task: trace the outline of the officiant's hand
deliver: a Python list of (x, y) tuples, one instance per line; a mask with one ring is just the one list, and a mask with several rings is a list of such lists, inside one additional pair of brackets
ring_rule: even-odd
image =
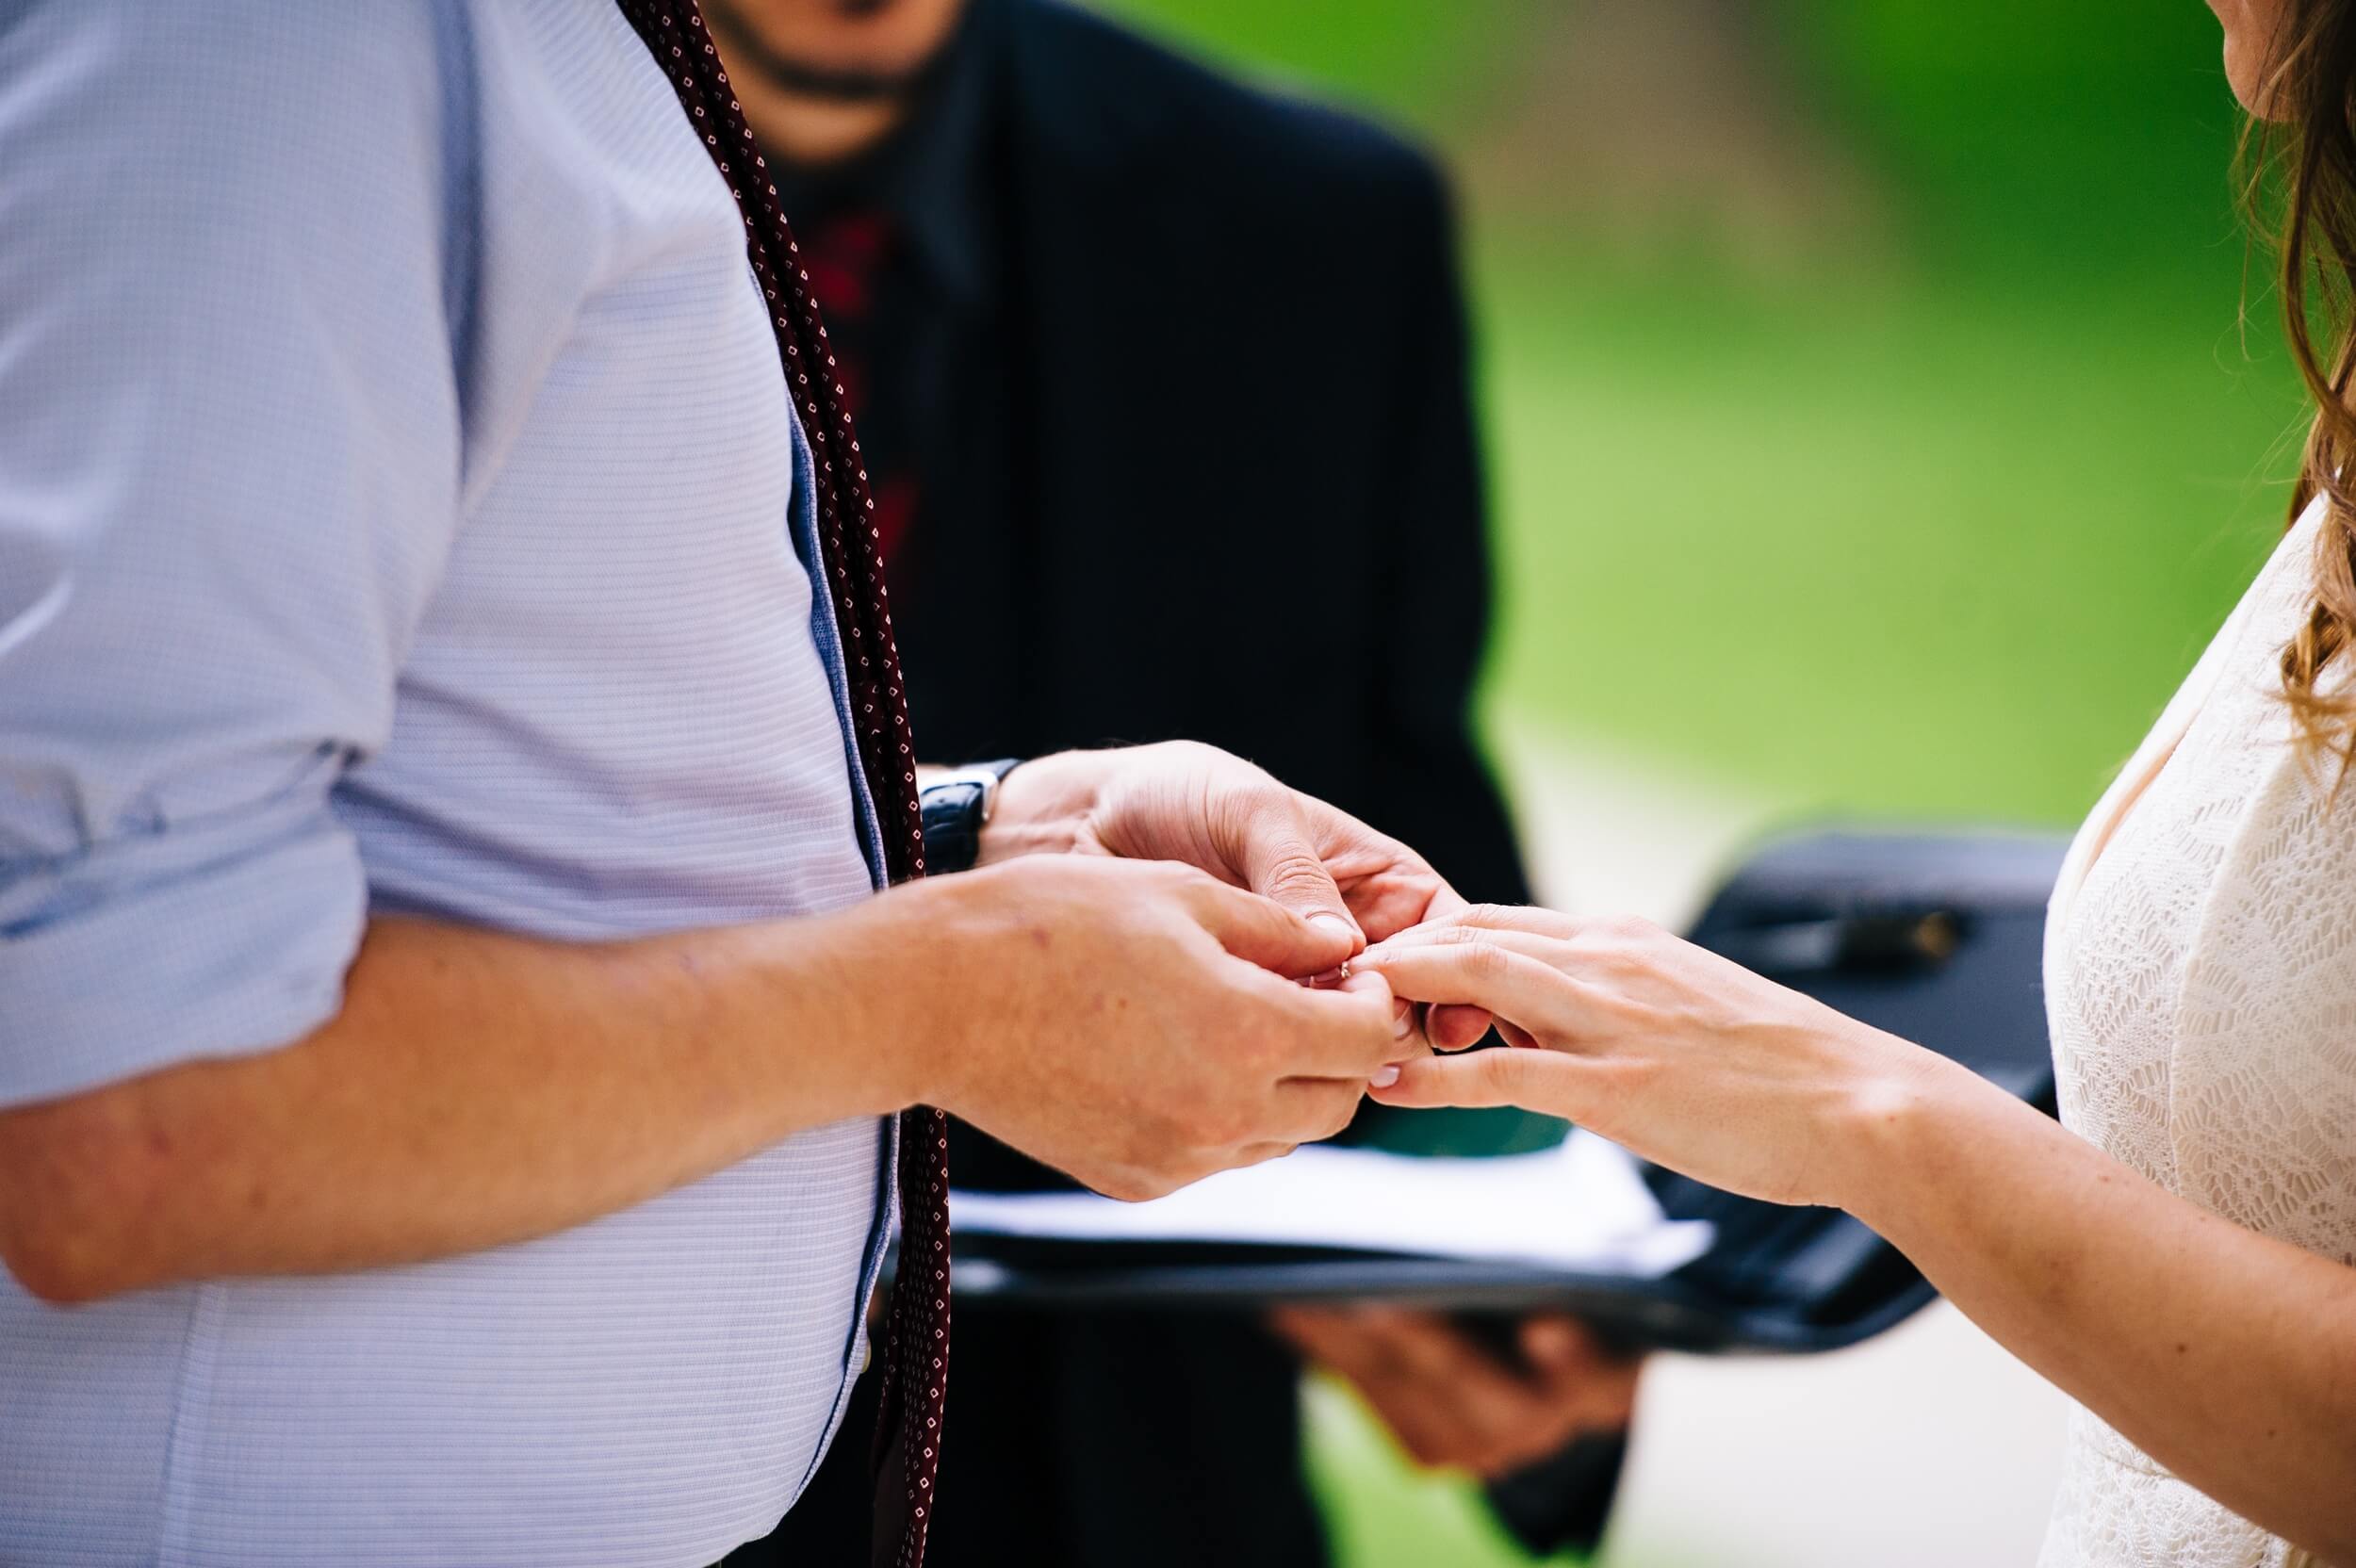
[[(1179, 742), (1111, 750), (1065, 752), (1027, 762), (1006, 777), (980, 847), (983, 865), (1038, 853), (1076, 853), (1177, 861), (1271, 899), (1306, 920), (1320, 936), (1315, 970), (1333, 969), (1374, 942), (1464, 906), (1464, 902), (1419, 854), (1319, 800), (1290, 789), (1255, 765), (1208, 745)], [(1478, 1008), (1437, 1008), (1424, 1024), (1434, 1045), (1446, 1050), (1467, 1046), (1487, 1032), (1489, 1017)]]
[(1524, 1106), (1566, 1118), (1653, 1161), (1713, 1185), (1775, 1202), (1849, 1207), (1873, 1174), (1862, 1162), (1897, 1111), (1919, 1101), (1954, 1064), (1639, 920), (1582, 920), (1540, 908), (1487, 906), (1458, 911), (1369, 949), (1357, 967), (1385, 976), (1397, 995), (1429, 1003), (1467, 1003), (1492, 1009), (1516, 1047), (1412, 1062), (1373, 1098), (1398, 1106)]
[(1626, 1430), (1632, 1418), (1641, 1361), (1611, 1352), (1579, 1320), (1561, 1314), (1532, 1315), (1517, 1328), (1515, 1365), (1500, 1358), (1441, 1315), (1389, 1306), (1366, 1305), (1336, 1308), (1284, 1307), (1270, 1314), (1269, 1327), (1311, 1363), (1333, 1372), (1354, 1387), (1416, 1462), (1430, 1467), (1460, 1470), (1491, 1480), (1557, 1452), (1578, 1437)]

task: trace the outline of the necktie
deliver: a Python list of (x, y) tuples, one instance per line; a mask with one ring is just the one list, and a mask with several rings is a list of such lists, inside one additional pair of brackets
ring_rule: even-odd
[[(908, 535), (917, 496), (916, 477), (907, 466), (907, 400), (871, 408), (868, 367), (876, 360), (878, 298), (900, 246), (892, 223), (876, 212), (854, 209), (837, 212), (802, 230), (807, 237), (802, 257), (811, 293), (831, 327), (837, 374), (850, 415), (865, 423), (870, 433), (869, 490), (881, 559), (890, 571)], [(879, 443), (878, 432), (901, 436), (897, 452)], [(899, 413), (896, 424), (887, 417)]]
[[(671, 84), (744, 215), (750, 265), (765, 299), (791, 393), (812, 451), (822, 574), (841, 632), (858, 756), (878, 815), (888, 874), (893, 883), (923, 874), (923, 837), (912, 745), (866, 474), (835, 361), (778, 199), (694, 0), (620, 0), (621, 8)], [(902, 1226), (900, 1258), (882, 1355), (875, 1462), (877, 1476), (874, 1568), (917, 1568), (931, 1520), (944, 1397), (949, 1320), (946, 1117), (938, 1110), (917, 1106), (900, 1117), (898, 1171)]]

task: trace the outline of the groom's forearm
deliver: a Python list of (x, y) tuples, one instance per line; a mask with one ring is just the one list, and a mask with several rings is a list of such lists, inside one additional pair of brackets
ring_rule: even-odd
[(927, 1089), (910, 1047), (938, 1036), (897, 1022), (925, 982), (905, 963), (914, 912), (903, 893), (840, 915), (579, 946), (418, 921), (379, 920), (369, 925), (337, 1016), (302, 1041), (245, 1057), (187, 1063), (65, 1100), (0, 1113), (0, 1254), (27, 1287), (56, 1300), (81, 1300), (174, 1281), (245, 1274), (333, 1271), (418, 1261), (538, 1235), (611, 1212), (720, 1168), (801, 1129), (913, 1103)]
[[(0, 1258), (29, 1289), (66, 1300), (218, 1275), (348, 1270), (448, 1255), (563, 1230), (713, 1171), (800, 1129), (922, 1102), (994, 1128), (1023, 1128), (1029, 1151), (1137, 1190), (1161, 1190), (1272, 1145), (1329, 1135), (1335, 1086), (1348, 1097), (1393, 1058), (1413, 1018), (1384, 1000), (1378, 1019), (1338, 1000), (1303, 1015), (1296, 988), (1252, 977), (1251, 965), (1289, 976), (1322, 973), (1360, 941), (1324, 858), (1331, 854), (1388, 927), (1452, 894), (1413, 853), (1213, 749), (1174, 743), (1129, 751), (1059, 754), (1015, 770), (981, 847), (985, 861), (1073, 849), (1133, 862), (1068, 874), (1034, 861), (902, 887), (841, 914), (580, 947), (422, 922), (379, 921), (368, 928), (336, 1017), (299, 1042), (225, 1060), (193, 1061), (52, 1102), (0, 1111)], [(1109, 1021), (1068, 1003), (1100, 996), (1112, 974), (1134, 1004)], [(1197, 1067), (1191, 1078), (1171, 1066), (1179, 1039)], [(1231, 1057), (1225, 1074), (1203, 1070), (1202, 1052)]]

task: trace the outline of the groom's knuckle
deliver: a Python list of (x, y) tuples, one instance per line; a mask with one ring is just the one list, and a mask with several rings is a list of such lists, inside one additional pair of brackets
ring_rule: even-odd
[(1324, 879), (1322, 862), (1306, 844), (1296, 841), (1287, 844), (1275, 856), (1270, 864), (1271, 875), (1278, 880), (1308, 881)]
[(1318, 859), (1304, 849), (1295, 849), (1284, 853), (1272, 862), (1267, 874), (1267, 892), (1282, 901), (1290, 895), (1306, 897), (1327, 903), (1332, 902), (1329, 887), (1330, 880)]
[(1292, 792), (1268, 774), (1249, 767), (1232, 766), (1219, 769), (1213, 790), (1241, 819), (1261, 824), (1291, 820), (1295, 813), (1295, 801)]
[(1281, 803), (1267, 792), (1255, 787), (1247, 786), (1218, 792), (1215, 809), (1223, 817), (1228, 830), (1243, 837), (1262, 836), (1283, 828), (1285, 821)]

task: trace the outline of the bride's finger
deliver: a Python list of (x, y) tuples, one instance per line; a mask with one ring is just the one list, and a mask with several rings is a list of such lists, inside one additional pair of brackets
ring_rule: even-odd
[(1546, 1039), (1574, 1031), (1593, 1014), (1594, 1004), (1586, 987), (1534, 952), (1546, 940), (1513, 933), (1492, 933), (1477, 940), (1384, 944), (1361, 956), (1360, 966), (1383, 975), (1395, 994), (1429, 1004), (1464, 1005), (1482, 1009)]
[(1593, 1063), (1557, 1052), (1506, 1047), (1456, 1055), (1421, 1058), (1402, 1064), (1398, 1081), (1368, 1093), (1383, 1104), (1412, 1108), (1521, 1106), (1583, 1123), (1592, 1121), (1601, 1092), (1601, 1075)]
[(1562, 972), (1584, 979), (1599, 978), (1594, 961), (1599, 953), (1579, 940), (1517, 929), (1462, 926), (1420, 927), (1367, 948), (1353, 963), (1358, 970), (1379, 970), (1396, 955), (1411, 952), (1475, 947), (1492, 947), (1521, 954)]
[(1480, 923), (1448, 918), (1421, 923), (1370, 944), (1363, 956), (1371, 957), (1377, 953), (1415, 947), (1489, 942), (1510, 944), (1526, 951), (1546, 951), (1561, 955), (1604, 951), (1617, 945), (1595, 929), (1568, 925), (1542, 930), (1532, 923)]
[(1400, 938), (1451, 928), (1523, 932), (1566, 939), (1578, 937), (1599, 923), (1539, 906), (1486, 904), (1461, 906), (1446, 913), (1436, 911), (1427, 922), (1399, 934)]

